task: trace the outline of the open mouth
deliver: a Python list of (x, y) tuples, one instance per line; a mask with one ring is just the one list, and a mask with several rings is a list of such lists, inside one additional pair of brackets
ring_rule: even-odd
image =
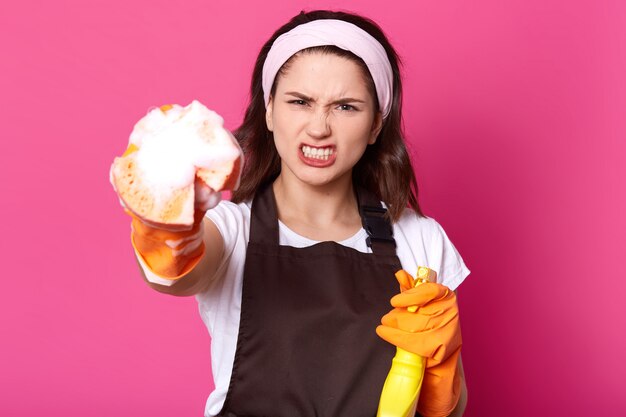
[(320, 161), (325, 161), (332, 157), (334, 150), (331, 146), (318, 148), (305, 145), (301, 146), (301, 151), (306, 158), (315, 159), (322, 160)]

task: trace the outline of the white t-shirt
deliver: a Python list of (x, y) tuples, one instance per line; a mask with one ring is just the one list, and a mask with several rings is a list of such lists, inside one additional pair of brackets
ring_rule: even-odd
[[(210, 287), (203, 293), (196, 295), (201, 317), (211, 336), (211, 358), (215, 389), (210, 395), (206, 403), (205, 416), (215, 416), (221, 411), (230, 382), (239, 328), (244, 266), (247, 245), (249, 240), (251, 202), (236, 204), (223, 200), (218, 206), (207, 212), (207, 217), (214, 222), (224, 240), (225, 256)], [(394, 238), (396, 242), (396, 253), (403, 268), (414, 275), (420, 265), (437, 271), (437, 281), (454, 290), (460, 285), (470, 272), (441, 226), (432, 218), (418, 217), (411, 209), (406, 209), (399, 220), (393, 226)], [(319, 242), (298, 235), (279, 221), (279, 245), (298, 247), (311, 246)], [(353, 236), (338, 243), (365, 253), (372, 253), (371, 249), (366, 245), (367, 232), (362, 228)], [(163, 279), (151, 272), (144, 263), (140, 262), (149, 281), (170, 286), (173, 281)]]

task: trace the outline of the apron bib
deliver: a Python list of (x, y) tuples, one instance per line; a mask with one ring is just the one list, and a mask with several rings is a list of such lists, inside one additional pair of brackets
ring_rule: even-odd
[(357, 190), (360, 211), (364, 226), (369, 236), (367, 240), (374, 253), (366, 254), (330, 241), (303, 248), (280, 246), (277, 213), (271, 184), (256, 194), (252, 205), (250, 235), (244, 271), (240, 327), (230, 385), (220, 417), (294, 417), (375, 416), (383, 384), (390, 367), (395, 347), (379, 338), (374, 331), (381, 319), (391, 308), (388, 300), (400, 291), (393, 274), (402, 267), (397, 256), (390, 223), (383, 217), (385, 210), (373, 195), (363, 190)]

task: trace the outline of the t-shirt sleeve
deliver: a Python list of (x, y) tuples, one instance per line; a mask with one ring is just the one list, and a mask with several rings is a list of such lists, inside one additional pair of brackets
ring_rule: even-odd
[[(223, 200), (217, 206), (206, 213), (206, 217), (214, 223), (223, 238), (224, 252), (223, 263), (230, 259), (238, 244), (247, 244), (249, 237), (249, 228), (248, 226), (250, 214), (250, 208), (244, 204), (235, 204), (229, 201)], [(218, 271), (222, 268), (223, 264), (219, 266)]]
[(441, 225), (433, 219), (430, 219), (434, 224), (430, 249), (431, 255), (429, 257), (434, 268), (438, 273), (438, 282), (448, 287), (452, 290), (456, 290), (459, 285), (463, 282), (470, 272), (459, 253), (448, 237)]

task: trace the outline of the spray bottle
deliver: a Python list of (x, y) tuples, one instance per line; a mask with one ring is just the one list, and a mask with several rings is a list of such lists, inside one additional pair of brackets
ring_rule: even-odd
[[(393, 359), (391, 368), (384, 384), (378, 408), (377, 417), (414, 417), (418, 401), (426, 364), (426, 359), (420, 356), (402, 349), (398, 347), (396, 354)], [(436, 272), (426, 267), (419, 266), (417, 272), (417, 277), (412, 283), (414, 287), (425, 282), (436, 282)], [(411, 306), (406, 309), (413, 313), (417, 311), (417, 306)]]

